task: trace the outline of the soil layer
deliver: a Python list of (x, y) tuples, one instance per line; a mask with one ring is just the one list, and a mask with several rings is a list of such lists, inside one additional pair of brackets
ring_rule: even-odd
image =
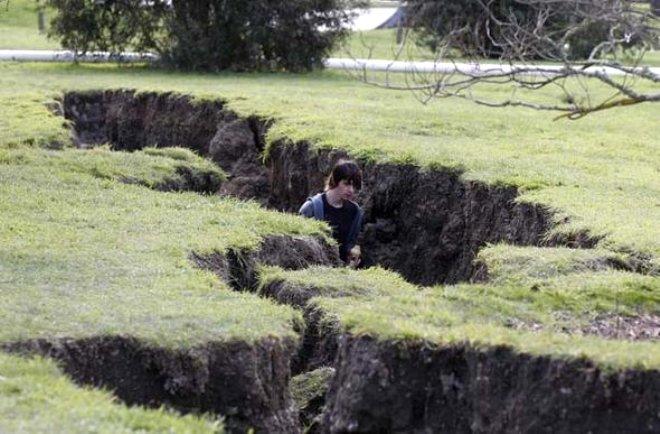
[[(558, 244), (579, 247), (591, 247), (598, 241), (585, 234), (577, 234), (572, 238), (544, 240), (544, 236), (551, 225), (551, 214), (541, 206), (516, 202), (517, 190), (512, 187), (496, 187), (461, 179), (460, 172), (445, 169), (424, 171), (413, 165), (375, 164), (360, 160), (364, 173), (364, 187), (358, 200), (365, 209), (365, 225), (360, 239), (365, 267), (377, 264), (396, 270), (409, 280), (419, 284), (451, 283), (468, 280), (475, 272), (473, 261), (478, 250), (487, 243), (505, 242), (522, 245)], [(67, 93), (64, 98), (64, 114), (74, 125), (76, 142), (82, 147), (108, 142), (117, 150), (134, 150), (149, 146), (186, 146), (211, 159), (230, 175), (219, 189), (221, 193), (254, 200), (275, 209), (296, 212), (307, 197), (323, 189), (324, 177), (338, 159), (350, 157), (344, 152), (316, 150), (306, 143), (276, 142), (269, 147), (266, 166), (263, 154), (268, 122), (253, 117), (243, 118), (225, 108), (223, 101), (193, 101), (190, 97), (166, 93), (138, 93), (128, 90)]]
[(345, 335), (341, 338), (335, 367), (336, 373), (330, 386), (320, 432), (609, 432), (657, 432), (660, 428), (660, 416), (657, 411), (660, 401), (660, 373), (656, 371), (604, 371), (587, 361), (568, 361), (547, 357), (518, 354), (506, 347), (478, 349), (464, 345), (437, 347), (422, 343), (377, 341), (371, 338)]
[(262, 432), (292, 433), (301, 431), (288, 389), (290, 356), (296, 345), (294, 341), (265, 338), (253, 343), (240, 341), (228, 342), (211, 342), (203, 346), (185, 350), (175, 350), (155, 347), (132, 338), (116, 336), (82, 339), (37, 340), (3, 345), (5, 350), (27, 354), (38, 354), (54, 358), (61, 363), (65, 372), (78, 383), (109, 389), (124, 402), (155, 407), (166, 405), (183, 412), (210, 412), (223, 415), (228, 432), (245, 432), (252, 427)]

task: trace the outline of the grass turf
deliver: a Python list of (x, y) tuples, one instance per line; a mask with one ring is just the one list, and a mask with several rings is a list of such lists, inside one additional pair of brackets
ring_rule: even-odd
[(128, 335), (159, 346), (188, 347), (211, 341), (238, 339), (249, 341), (267, 336), (296, 337), (291, 325), (298, 320), (296, 312), (250, 295), (231, 291), (211, 273), (195, 268), (189, 259), (190, 253), (224, 252), (228, 247), (255, 248), (264, 236), (271, 234), (303, 235), (324, 233), (316, 222), (264, 210), (255, 204), (190, 193), (159, 193), (140, 186), (121, 183), (113, 178), (118, 175), (152, 183), (155, 169), (165, 177), (164, 157), (99, 151), (51, 150), (17, 148), (3, 151), (0, 167), (0, 211), (3, 223), (0, 227), (0, 294), (0, 341), (7, 342), (39, 338), (82, 337), (105, 335)]
[[(265, 267), (262, 272), (261, 285), (266, 286), (276, 281), (284, 282), (290, 287), (317, 293), (308, 303), (324, 312), (324, 321), (336, 324), (343, 330), (355, 334), (366, 334), (382, 339), (407, 341), (422, 340), (441, 345), (467, 343), (476, 347), (508, 346), (519, 352), (569, 359), (586, 358), (606, 368), (623, 369), (627, 368), (656, 369), (660, 366), (660, 346), (651, 341), (629, 342), (586, 335), (560, 333), (563, 328), (587, 323), (597, 313), (660, 312), (660, 287), (657, 279), (630, 273), (612, 272), (571, 274), (554, 280), (546, 279), (537, 290), (520, 285), (489, 284), (420, 288), (405, 282), (397, 274), (378, 268), (356, 271), (346, 269), (338, 270), (317, 267), (296, 271), (286, 271), (273, 267)], [(536, 325), (539, 331), (530, 331), (524, 327), (516, 328), (515, 324)]]
[(184, 186), (186, 181), (182, 174), (183, 170), (197, 178), (210, 180), (209, 182), (217, 187), (226, 179), (226, 174), (213, 163), (198, 156), (191, 151), (183, 148), (147, 148), (133, 153), (115, 152), (106, 147), (98, 147), (91, 150), (78, 150), (74, 149), (54, 150), (35, 149), (22, 146), (12, 148), (0, 148), (0, 164), (4, 165), (49, 167), (72, 174), (83, 174), (98, 178), (142, 185), (152, 188), (164, 188), (168, 186)]
[[(654, 105), (645, 105), (599, 113), (577, 122), (553, 121), (547, 113), (512, 108), (495, 110), (476, 106), (467, 102), (445, 100), (422, 107), (410, 94), (382, 91), (348, 80), (340, 73), (329, 72), (300, 75), (266, 74), (232, 74), (204, 75), (169, 73), (146, 69), (96, 65), (30, 64), (1, 64), (0, 93), (0, 143), (62, 141), (61, 120), (48, 113), (42, 105), (62, 90), (123, 87), (189, 93), (202, 98), (226, 98), (229, 107), (243, 114), (257, 114), (275, 119), (276, 123), (269, 133), (269, 141), (284, 137), (294, 140), (308, 140), (316, 146), (346, 149), (355, 155), (380, 161), (407, 162), (426, 167), (462, 168), (464, 179), (477, 180), (497, 185), (514, 185), (522, 191), (520, 200), (543, 204), (557, 211), (554, 231), (562, 233), (585, 231), (602, 238), (601, 247), (635, 250), (656, 258), (660, 249), (659, 209), (656, 205), (660, 183), (657, 174), (660, 125), (654, 121)], [(502, 96), (507, 92), (490, 89), (494, 96)]]
[(63, 375), (53, 362), (39, 358), (26, 359), (15, 356), (0, 354), (0, 431), (10, 433), (105, 433), (109, 434), (148, 433), (223, 433), (222, 423), (204, 417), (176, 415), (163, 409), (150, 410), (137, 407), (130, 408), (115, 401), (110, 393), (76, 386), (72, 381)]
[[(40, 33), (38, 27), (38, 19), (37, 14), (38, 2), (35, 0), (12, 0), (8, 1), (0, 2), (0, 49), (61, 49), (60, 45), (58, 41), (48, 38), (45, 33)], [(46, 26), (54, 13), (51, 8), (45, 7)]]
[[(658, 291), (656, 278), (600, 271), (592, 264), (624, 257), (632, 250), (648, 255), (657, 266), (660, 249), (658, 155), (660, 125), (656, 122), (655, 107), (651, 104), (597, 113), (577, 122), (553, 122), (547, 113), (518, 109), (488, 109), (457, 100), (443, 100), (422, 107), (409, 93), (386, 92), (347, 80), (343, 74), (332, 72), (297, 75), (271, 74), (183, 74), (142, 68), (105, 65), (0, 64), (0, 147), (6, 150), (25, 144), (48, 145), (68, 142), (61, 118), (51, 114), (43, 104), (66, 90), (129, 87), (145, 90), (177, 91), (203, 98), (226, 98), (229, 107), (243, 114), (256, 114), (277, 120), (268, 137), (271, 143), (279, 138), (310, 141), (314, 146), (342, 148), (370, 160), (413, 163), (425, 168), (461, 168), (465, 179), (519, 187), (522, 200), (543, 204), (557, 211), (555, 232), (568, 233), (585, 231), (604, 237), (597, 252), (573, 254), (560, 249), (513, 251), (508, 247), (483, 252), (498, 285), (454, 287), (476, 298), (493, 301), (504, 312), (511, 312), (539, 278), (548, 283), (526, 310), (529, 321), (553, 322), (540, 308), (560, 308), (564, 302), (575, 315), (618, 309), (625, 313), (639, 308), (653, 311)], [(3, 164), (2, 202), (5, 250), (2, 264), (12, 277), (1, 289), (7, 290), (6, 310), (18, 302), (20, 326), (8, 326), (4, 336), (15, 336), (22, 326), (26, 335), (59, 328), (65, 333), (87, 333), (85, 326), (103, 317), (94, 295), (86, 301), (88, 288), (101, 289), (117, 312), (88, 332), (115, 332), (135, 316), (137, 320), (131, 331), (145, 338), (168, 341), (171, 330), (158, 330), (172, 314), (172, 327), (192, 327), (184, 343), (217, 334), (257, 336), (268, 328), (258, 321), (251, 332), (241, 328), (249, 309), (273, 308), (250, 297), (231, 294), (210, 275), (190, 268), (184, 253), (193, 248), (222, 249), (229, 245), (253, 245), (267, 231), (301, 231), (297, 221), (262, 213), (251, 205), (187, 195), (162, 195), (112, 181), (139, 170), (138, 179), (152, 179), (141, 164), (105, 170), (105, 177), (87, 170), (87, 162), (78, 165), (71, 150), (63, 165), (32, 150), (22, 151), (33, 164)], [(635, 363), (626, 353), (656, 348), (650, 343), (604, 343), (596, 338), (583, 337), (578, 347), (604, 361)], [(428, 317), (429, 327), (398, 321), (408, 316), (402, 306), (392, 336), (439, 338), (444, 310)], [(370, 275), (370, 284), (353, 284), (344, 276), (347, 287), (405, 289), (407, 284), (394, 274)], [(491, 342), (524, 340), (525, 333), (500, 327), (484, 334)], [(205, 319), (216, 306), (226, 322), (186, 325), (185, 318), (198, 310)], [(389, 50), (394, 31), (378, 31), (367, 35), (382, 53)], [(165, 295), (155, 304), (159, 313), (151, 317), (143, 310), (120, 305), (124, 301), (153, 303), (152, 294)], [(369, 313), (372, 306), (356, 302), (356, 309), (341, 305), (346, 324)], [(556, 350), (570, 355), (574, 337), (551, 334), (538, 347), (558, 339)], [(14, 22), (24, 28), (30, 23), (25, 13), (20, 19), (0, 14), (0, 31), (11, 33)], [(483, 331), (483, 324), (454, 323), (456, 338)], [(393, 318), (387, 303), (373, 309), (376, 324)], [(292, 312), (278, 310), (280, 328), (276, 333), (288, 333)], [(563, 98), (560, 92), (550, 89), (534, 94), (542, 102)], [(511, 95), (509, 88), (483, 90), (493, 99)], [(16, 283), (34, 300), (44, 300), (32, 306), (20, 298)], [(576, 288), (577, 303), (565, 293), (553, 295), (559, 287)], [(57, 318), (60, 311), (83, 324), (78, 328)], [(81, 301), (80, 308), (65, 305), (68, 294)], [(181, 291), (193, 295), (179, 311)], [(641, 363), (656, 367), (653, 350)], [(146, 258), (146, 272), (131, 266)], [(518, 273), (513, 264), (525, 264), (528, 273)], [(332, 271), (326, 279), (333, 281), (345, 271)], [(401, 304), (415, 307), (422, 299), (414, 298)], [(459, 314), (465, 300), (453, 301)], [(595, 85), (591, 91), (603, 95), (607, 91)], [(450, 295), (438, 298), (445, 307)], [(640, 84), (641, 89), (653, 90), (653, 86)], [(592, 304), (587, 298), (598, 295)]]

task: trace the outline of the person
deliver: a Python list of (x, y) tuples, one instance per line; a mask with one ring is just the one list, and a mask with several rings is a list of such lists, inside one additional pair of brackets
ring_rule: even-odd
[(332, 229), (332, 235), (339, 245), (339, 254), (342, 261), (353, 268), (357, 267), (361, 260), (361, 253), (356, 241), (362, 225), (364, 213), (362, 209), (354, 200), (357, 193), (362, 187), (362, 173), (355, 161), (345, 160), (339, 160), (334, 166), (328, 179), (325, 191), (307, 199), (300, 209), (299, 214), (306, 217), (326, 221)]

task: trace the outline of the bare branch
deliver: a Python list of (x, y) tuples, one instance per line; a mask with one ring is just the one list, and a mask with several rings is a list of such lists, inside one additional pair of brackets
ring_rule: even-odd
[[(627, 0), (409, 0), (408, 5), (417, 40), (430, 45), (438, 56), (433, 65), (393, 61), (384, 69), (386, 79), (372, 73), (362, 64), (359, 79), (368, 84), (389, 89), (411, 91), (424, 104), (434, 98), (456, 97), (491, 107), (521, 107), (562, 112), (558, 118), (578, 119), (595, 112), (660, 100), (660, 89), (654, 87), (660, 80), (660, 69), (643, 66), (643, 56), (659, 44), (658, 17)], [(498, 100), (483, 96), (488, 86), (511, 89), (509, 96)], [(546, 88), (560, 92), (555, 99), (533, 97), (531, 93)], [(406, 72), (403, 79), (392, 76), (397, 70)], [(395, 60), (405, 51), (402, 44), (397, 48)], [(410, 38), (407, 31), (404, 42)]]

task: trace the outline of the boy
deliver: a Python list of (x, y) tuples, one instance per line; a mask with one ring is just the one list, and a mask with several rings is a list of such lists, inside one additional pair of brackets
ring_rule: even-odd
[(355, 162), (346, 160), (339, 160), (333, 168), (324, 193), (320, 193), (308, 199), (300, 209), (299, 214), (307, 217), (326, 221), (332, 229), (332, 235), (339, 245), (339, 254), (343, 262), (354, 268), (358, 266), (361, 260), (360, 248), (356, 244), (363, 217), (363, 210), (353, 200), (362, 183), (362, 175), (361, 171)]

